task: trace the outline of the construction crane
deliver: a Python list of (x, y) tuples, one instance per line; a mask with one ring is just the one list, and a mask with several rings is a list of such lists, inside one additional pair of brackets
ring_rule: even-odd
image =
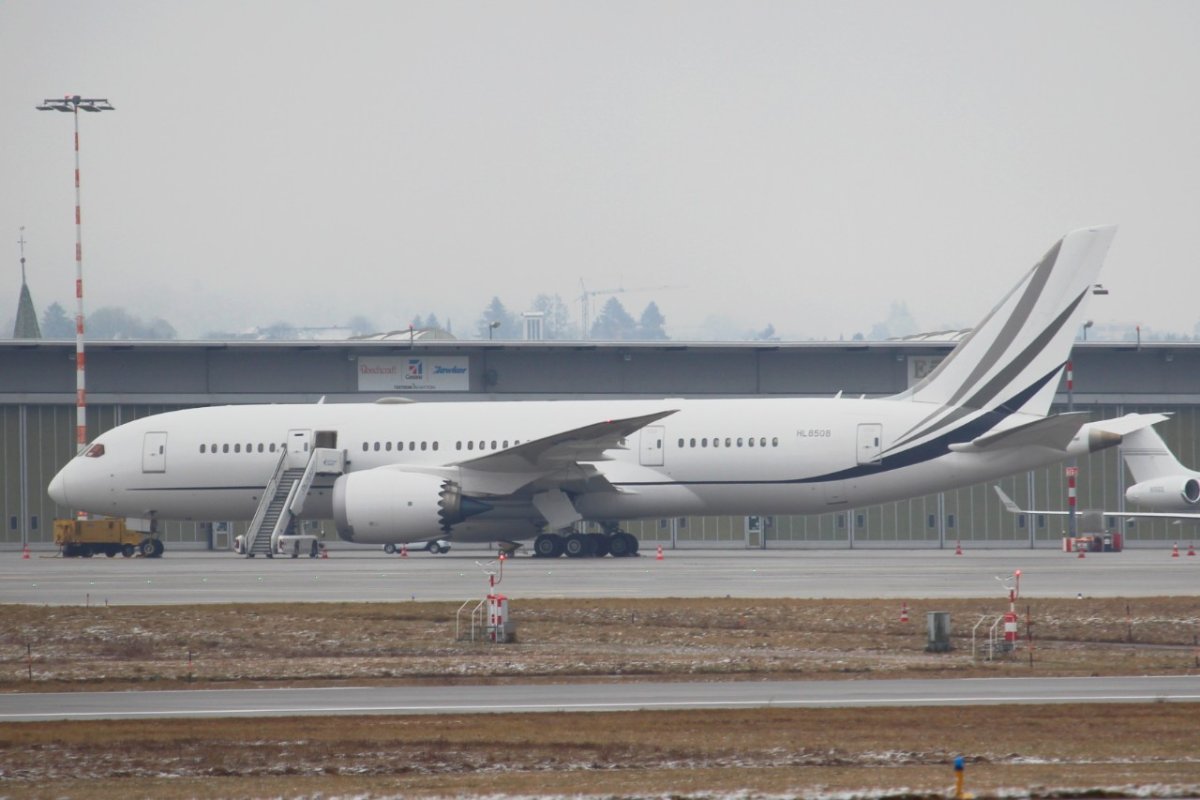
[(578, 298), (581, 304), (582, 332), (582, 339), (590, 339), (590, 322), (592, 302), (594, 297), (606, 295), (613, 295), (625, 293), (678, 289), (685, 287), (665, 285), (637, 287), (627, 289), (623, 287), (603, 290), (588, 290), (582, 278), (580, 280), (582, 292)]

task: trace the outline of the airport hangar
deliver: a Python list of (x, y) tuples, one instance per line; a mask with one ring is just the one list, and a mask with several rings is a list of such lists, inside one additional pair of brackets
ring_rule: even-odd
[[(934, 367), (954, 345), (946, 341), (680, 343), (419, 340), (405, 337), (399, 340), (260, 342), (90, 342), (87, 351), (89, 439), (120, 423), (151, 414), (207, 404), (361, 402), (400, 395), (422, 402), (673, 397), (885, 396), (904, 390)], [(648, 546), (748, 548), (878, 548), (1059, 547), (1068, 525), (1065, 517), (1012, 515), (1004, 511), (990, 486), (982, 484), (903, 501), (809, 516), (709, 517), (628, 521), (623, 526)], [(50, 478), (74, 454), (75, 394), (74, 342), (10, 339), (0, 343), (0, 459), (3, 465), (1, 549), (53, 549), (52, 519), (70, 515), (45, 495)], [(1135, 411), (1170, 411), (1174, 417), (1158, 427), (1169, 447), (1190, 467), (1200, 466), (1200, 344), (1079, 342), (1074, 349), (1074, 391), (1061, 382), (1055, 410), (1089, 411), (1095, 420)], [(1127, 474), (1115, 448), (1078, 460), (1078, 508), (1123, 509)], [(1003, 479), (1000, 486), (1023, 507), (1065, 509), (1067, 490), (1064, 463)], [(1102, 523), (1108, 531), (1122, 527), (1128, 547), (1163, 546), (1200, 539), (1196, 521), (1144, 520), (1132, 524), (1109, 518)], [(245, 523), (165, 523), (160, 530), (168, 549), (226, 549)], [(338, 540), (331, 523), (306, 523), (334, 547), (353, 547)]]

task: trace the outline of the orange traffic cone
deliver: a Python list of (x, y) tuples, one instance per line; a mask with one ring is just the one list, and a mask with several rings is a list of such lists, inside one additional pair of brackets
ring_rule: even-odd
[(963, 552), (960, 540), (956, 545), (955, 555), (959, 556), (963, 555)]
[(30, 559), (30, 551), (28, 543), (26, 543), (23, 548), (22, 560), (26, 560)]
[(658, 545), (657, 548), (656, 560), (660, 560), (660, 561), (664, 559), (663, 549), (662, 545)]
[(402, 544), (400, 552), (400, 556), (403, 558), (408, 558), (408, 553), (406, 544)]
[(1193, 543), (1189, 543), (1189, 548), (1187, 554), (1189, 556), (1195, 556), (1196, 552)]
[(909, 616), (908, 609), (906, 601), (903, 601), (901, 610), (900, 615), (900, 623), (909, 623)]
[(1172, 557), (1177, 559), (1179, 556), (1179, 552), (1178, 545), (1176, 542), (1173, 546)]
[(1086, 547), (1081, 546), (1076, 548), (1078, 553), (1077, 558), (1085, 558)]
[(321, 543), (320, 548), (321, 554), (321, 558), (325, 559), (329, 558), (328, 554), (328, 550), (324, 543)]

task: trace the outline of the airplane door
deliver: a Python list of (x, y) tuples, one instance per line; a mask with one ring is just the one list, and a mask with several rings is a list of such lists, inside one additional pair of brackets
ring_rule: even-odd
[(858, 424), (857, 447), (857, 464), (862, 465), (876, 465), (881, 463), (882, 443), (882, 424)]
[(308, 465), (312, 434), (311, 430), (306, 429), (302, 430), (289, 430), (287, 442), (288, 453), (287, 464), (288, 468), (304, 468)]
[(165, 472), (165, 447), (167, 440), (167, 432), (147, 432), (144, 437), (143, 456), (143, 473), (160, 473)]
[(664, 450), (665, 430), (664, 426), (647, 426), (641, 430), (640, 445), (640, 464), (646, 466), (662, 466), (664, 462)]

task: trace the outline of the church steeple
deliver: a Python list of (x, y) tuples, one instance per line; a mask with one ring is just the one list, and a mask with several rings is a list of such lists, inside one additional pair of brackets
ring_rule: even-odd
[(22, 276), (22, 282), (16, 320), (13, 333), (13, 339), (41, 339), (41, 334), (36, 312), (26, 280), (26, 261), (24, 253), (24, 247), (25, 241), (23, 237), (24, 227), (20, 227), (21, 234), (19, 241), (21, 255), (20, 259)]

